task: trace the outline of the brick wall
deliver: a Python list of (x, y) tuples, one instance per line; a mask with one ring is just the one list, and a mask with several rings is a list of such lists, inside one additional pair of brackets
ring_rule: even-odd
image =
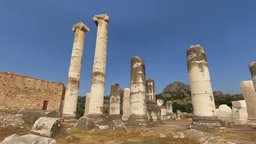
[(43, 108), (47, 110), (57, 111), (61, 112), (61, 107), (64, 91), (64, 84), (62, 83), (55, 82), (51, 82), (30, 77), (13, 73), (7, 72), (4, 72), (0, 73), (0, 109), (5, 110), (15, 111), (19, 111), (28, 109), (33, 110), (42, 110)]

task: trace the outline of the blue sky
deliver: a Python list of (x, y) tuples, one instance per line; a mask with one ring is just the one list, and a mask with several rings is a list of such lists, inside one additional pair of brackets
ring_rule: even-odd
[(256, 0), (74, 0), (70, 1), (66, 0), (0, 0), (0, 72), (8, 71), (48, 80), (66, 83), (73, 41), (74, 33), (71, 31), (72, 25), (80, 21), (86, 24), (92, 30), (86, 34), (81, 76), (80, 95), (84, 95), (90, 89), (92, 69), (96, 36), (96, 26), (92, 19), (94, 15), (104, 13), (108, 14), (110, 18), (108, 38), (107, 63), (105, 94), (108, 95), (111, 83), (120, 83), (122, 88), (129, 87), (130, 73), (130, 58), (133, 56), (139, 56), (146, 61), (146, 76), (154, 78), (156, 82), (156, 87), (157, 93), (161, 92), (166, 85), (174, 81), (180, 81), (188, 84), (188, 77), (186, 63), (186, 50), (190, 45), (197, 44), (201, 44), (205, 49), (207, 55), (213, 88), (215, 91), (220, 90), (229, 93), (240, 93), (239, 83), (243, 80), (252, 79), (247, 66), (251, 61), (256, 59)]

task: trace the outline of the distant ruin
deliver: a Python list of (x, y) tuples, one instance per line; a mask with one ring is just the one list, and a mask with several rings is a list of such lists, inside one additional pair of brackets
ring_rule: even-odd
[(61, 108), (65, 89), (64, 84), (59, 82), (52, 82), (31, 77), (17, 74), (8, 72), (1, 72), (0, 75), (0, 109), (4, 111), (21, 112), (19, 111), (30, 110), (47, 110), (61, 112), (62, 110)]

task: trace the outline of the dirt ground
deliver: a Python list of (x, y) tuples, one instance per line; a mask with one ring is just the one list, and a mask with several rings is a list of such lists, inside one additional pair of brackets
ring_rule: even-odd
[[(166, 121), (163, 125), (159, 125), (155, 127), (147, 128), (130, 128), (126, 131), (113, 131), (109, 129), (105, 130), (98, 130), (96, 129), (88, 131), (83, 131), (76, 128), (63, 128), (59, 134), (55, 138), (58, 144), (197, 144), (199, 143), (196, 139), (192, 138), (186, 137), (182, 139), (174, 139), (171, 134), (173, 132), (181, 132), (187, 129), (191, 123), (191, 120), (179, 120), (177, 121)], [(252, 142), (256, 142), (256, 130), (245, 126), (240, 126), (230, 125), (232, 126), (226, 129), (227, 133), (221, 133), (215, 132), (207, 133), (213, 136), (220, 136), (227, 140), (243, 140)], [(29, 127), (22, 128), (24, 129), (18, 128), (10, 128), (0, 129), (0, 142), (6, 137), (13, 134), (17, 134), (21, 135), (26, 134), (31, 132)]]

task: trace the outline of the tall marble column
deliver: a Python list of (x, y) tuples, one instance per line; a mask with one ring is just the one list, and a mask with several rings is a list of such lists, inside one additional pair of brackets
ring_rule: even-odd
[(145, 75), (145, 66), (144, 61), (140, 58), (136, 56), (131, 58), (131, 71), (130, 90), (130, 104), (131, 108), (129, 120), (130, 121), (144, 122), (147, 121), (147, 116), (146, 97), (146, 85), (145, 80), (146, 82)]
[(75, 33), (74, 41), (69, 70), (68, 77), (65, 94), (64, 100), (63, 111), (62, 113), (64, 117), (75, 117), (76, 115), (76, 110), (78, 94), (80, 81), (81, 66), (82, 62), (82, 58), (84, 46), (85, 33), (88, 32), (89, 32), (89, 28), (81, 22), (75, 24), (72, 29)]
[(109, 16), (105, 14), (101, 14), (99, 15), (95, 15), (93, 19), (97, 26), (97, 31), (96, 46), (95, 51), (93, 68), (92, 77), (89, 106), (90, 106), (88, 110), (88, 115), (95, 116), (101, 116), (103, 113), (104, 92), (105, 82), (106, 62), (107, 54), (107, 36), (108, 30)]
[(191, 95), (193, 107), (193, 114), (196, 116), (207, 116), (205, 117), (215, 116), (215, 104), (214, 100), (213, 93), (208, 66), (208, 65), (204, 49), (199, 45), (192, 45), (187, 51), (187, 65), (189, 76), (190, 85), (191, 91)]

